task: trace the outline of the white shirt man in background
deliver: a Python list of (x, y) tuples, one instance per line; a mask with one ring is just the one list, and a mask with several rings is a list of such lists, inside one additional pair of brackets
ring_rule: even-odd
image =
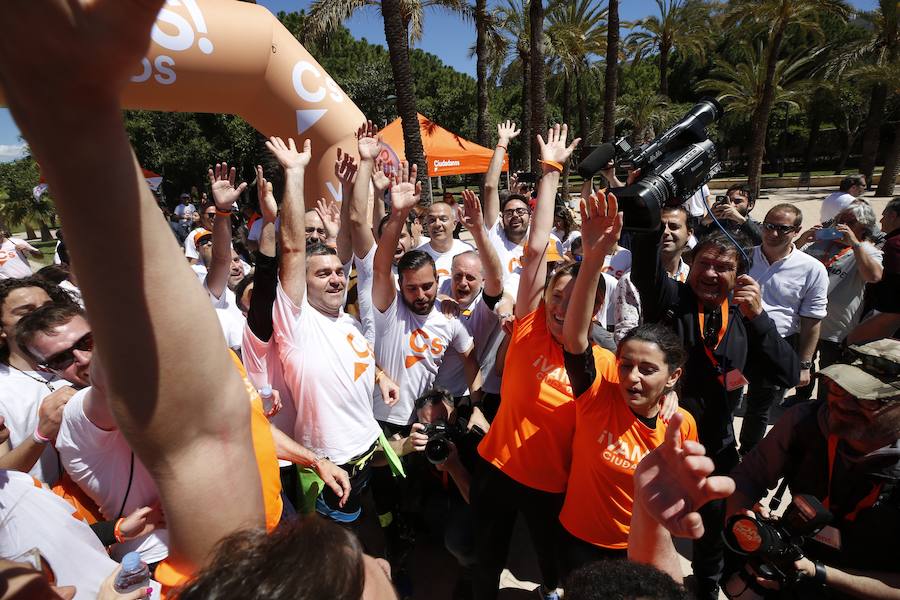
[(866, 189), (866, 179), (864, 174), (857, 174), (855, 175), (850, 175), (842, 179), (838, 191), (830, 194), (823, 200), (820, 213), (820, 224), (833, 220), (841, 211), (847, 207), (854, 201), (862, 196)]

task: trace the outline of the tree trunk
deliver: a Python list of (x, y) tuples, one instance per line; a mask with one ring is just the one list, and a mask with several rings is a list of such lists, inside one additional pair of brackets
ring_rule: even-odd
[(813, 162), (813, 153), (814, 153), (821, 126), (821, 118), (817, 111), (811, 115), (810, 132), (804, 159), (804, 171), (811, 171)]
[(381, 5), (384, 21), (385, 35), (388, 46), (397, 99), (397, 111), (402, 120), (406, 159), (411, 163), (415, 163), (418, 167), (417, 179), (423, 181), (421, 203), (427, 206), (432, 202), (428, 184), (428, 173), (417, 115), (415, 89), (409, 61), (408, 46), (408, 31), (401, 15), (400, 0), (383, 0)]
[(846, 166), (854, 140), (850, 133), (844, 130), (842, 133), (843, 142), (838, 162), (834, 172), (835, 176), (842, 174)]
[(776, 24), (776, 28), (769, 42), (766, 60), (766, 71), (761, 102), (753, 117), (753, 122), (748, 169), (748, 182), (754, 197), (758, 197), (760, 186), (761, 173), (765, 149), (765, 144), (769, 118), (774, 102), (774, 82), (777, 59), (784, 34), (785, 23), (781, 21)]
[[(562, 75), (564, 79), (561, 103), (562, 121), (568, 124), (571, 114), (571, 77), (567, 72)], [(570, 172), (570, 167), (571, 161), (567, 161), (562, 172), (562, 185), (563, 195), (566, 196), (568, 191), (568, 180)]]
[(476, 0), (475, 7), (476, 42), (476, 71), (477, 107), (476, 142), (482, 146), (489, 147), (490, 143), (488, 128), (488, 98), (486, 29), (486, 0)]
[(660, 45), (659, 60), (658, 64), (660, 80), (659, 85), (659, 94), (668, 98), (668, 76), (669, 54), (670, 50), (667, 45)]
[(522, 92), (521, 103), (522, 119), (521, 128), (522, 150), (523, 152), (521, 165), (523, 170), (528, 171), (531, 167), (531, 147), (533, 134), (531, 128), (531, 114), (532, 110), (531, 93), (531, 78), (530, 57), (528, 53), (520, 49), (519, 53), (519, 57), (522, 67)]
[(578, 118), (579, 122), (578, 135), (581, 139), (580, 147), (584, 147), (588, 142), (590, 131), (590, 124), (587, 109), (587, 101), (585, 87), (585, 74), (583, 70), (578, 70), (576, 73), (576, 89), (578, 108)]
[(872, 175), (874, 171), (880, 139), (880, 135), (887, 93), (887, 86), (883, 84), (876, 84), (872, 89), (869, 106), (862, 142), (862, 155), (860, 165), (860, 172), (866, 176), (867, 185), (870, 190), (872, 186)]
[(530, 141), (531, 149), (531, 170), (536, 173), (540, 172), (539, 164), (540, 154), (536, 139), (537, 134), (546, 135), (546, 98), (544, 64), (542, 49), (543, 39), (543, 27), (544, 9), (542, 0), (530, 0), (529, 5), (531, 83), (531, 98), (532, 102), (531, 123), (532, 137)]
[(45, 242), (51, 241), (54, 239), (49, 227), (42, 219), (39, 223), (41, 235), (41, 240)]
[(889, 197), (894, 195), (895, 182), (900, 168), (900, 122), (894, 127), (894, 138), (885, 160), (885, 164), (875, 196), (880, 197)]
[(618, 89), (618, 68), (619, 34), (618, 0), (608, 0), (608, 24), (605, 81), (604, 102), (603, 131), (602, 142), (612, 141), (615, 136), (615, 106)]
[(30, 221), (27, 221), (23, 223), (26, 233), (26, 238), (30, 240), (31, 239), (36, 239), (37, 235)]

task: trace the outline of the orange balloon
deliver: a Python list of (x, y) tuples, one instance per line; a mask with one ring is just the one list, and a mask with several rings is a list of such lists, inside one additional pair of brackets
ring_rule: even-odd
[(320, 197), (340, 199), (340, 188), (332, 170), (337, 148), (356, 154), (355, 131), (366, 118), (343, 90), (274, 16), (264, 7), (249, 3), (217, 0), (167, 0), (152, 30), (152, 45), (123, 93), (122, 102), (125, 108), (178, 112), (237, 113), (265, 136), (293, 137), (300, 147), (304, 138), (312, 141), (313, 158), (306, 175), (305, 200), (311, 208)]

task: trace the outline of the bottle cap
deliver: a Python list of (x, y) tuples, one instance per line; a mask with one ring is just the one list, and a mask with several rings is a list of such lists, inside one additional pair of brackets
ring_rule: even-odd
[(140, 570), (142, 561), (139, 552), (129, 552), (123, 556), (121, 563), (123, 571), (132, 572)]
[(259, 394), (263, 397), (268, 397), (272, 395), (272, 387), (269, 385), (264, 385), (263, 387), (258, 390)]

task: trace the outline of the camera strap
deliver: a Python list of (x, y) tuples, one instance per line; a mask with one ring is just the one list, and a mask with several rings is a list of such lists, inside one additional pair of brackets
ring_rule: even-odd
[[(860, 511), (871, 507), (875, 504), (879, 497), (882, 489), (882, 483), (874, 485), (870, 493), (860, 500), (854, 509), (843, 517), (843, 521), (854, 522)], [(828, 435), (828, 476), (827, 491), (828, 495), (823, 502), (823, 506), (830, 511), (830, 496), (832, 485), (832, 480), (835, 460), (837, 451), (838, 437), (834, 435)]]
[(852, 247), (848, 246), (843, 249), (834, 256), (828, 259), (822, 259), (822, 262), (826, 268), (828, 268), (853, 249)]

